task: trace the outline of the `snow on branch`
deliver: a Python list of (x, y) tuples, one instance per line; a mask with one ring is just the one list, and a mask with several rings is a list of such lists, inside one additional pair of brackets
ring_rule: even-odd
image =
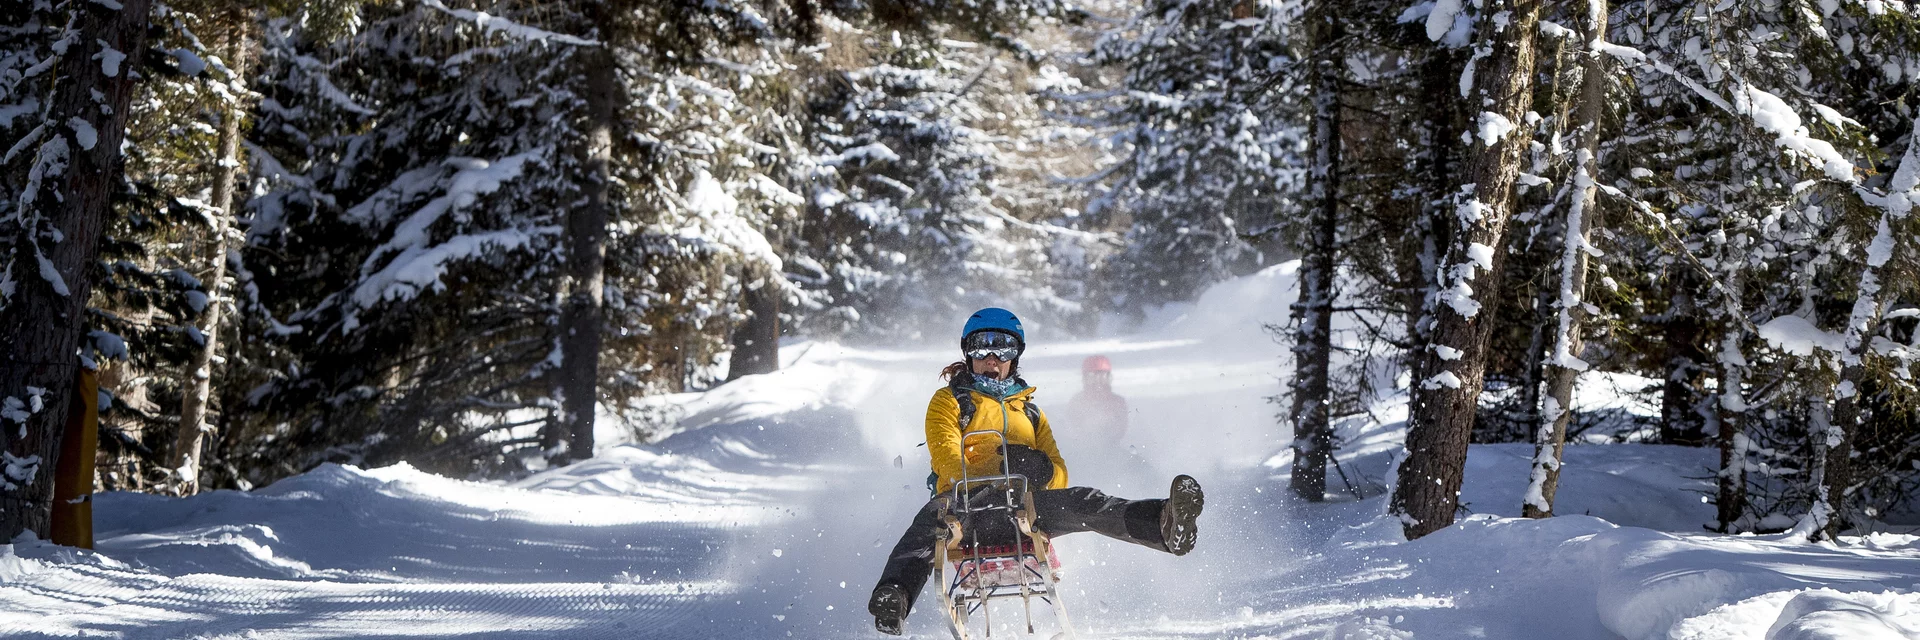
[(548, 31), (520, 24), (502, 17), (494, 16), (482, 11), (449, 8), (440, 0), (422, 0), (423, 4), (455, 18), (472, 23), (477, 27), (488, 33), (501, 32), (518, 39), (543, 42), (551, 41), (580, 46), (599, 46), (601, 42)]
[[(529, 229), (513, 229), (456, 236), (443, 243), (429, 247), (422, 245), (409, 247), (380, 270), (363, 279), (353, 292), (352, 301), (357, 308), (368, 308), (384, 300), (409, 299), (430, 288), (437, 289), (444, 287), (440, 280), (451, 262), (485, 254), (489, 249), (510, 250), (525, 247), (537, 236), (557, 234), (558, 227), (543, 226)], [(343, 324), (343, 331), (351, 331), (358, 326), (357, 316), (350, 311)]]
[(326, 72), (332, 67), (311, 56), (301, 55), (293, 58), (296, 65), (304, 71), (310, 72), (309, 76), (318, 95), (340, 109), (363, 116), (376, 115), (375, 111), (356, 102), (352, 97), (332, 83)]
[(689, 187), (688, 193), (680, 203), (687, 218), (672, 234), (679, 240), (740, 255), (749, 262), (766, 265), (773, 273), (783, 270), (783, 261), (762, 232), (750, 221), (739, 215), (740, 202), (728, 192), (724, 185), (702, 169), (697, 174)]
[[(502, 184), (520, 177), (527, 160), (548, 150), (543, 147), (490, 162), (475, 158), (450, 158), (443, 163), (458, 169), (446, 182), (444, 194), (428, 202), (396, 227), (390, 239), (370, 253), (362, 266), (362, 276), (349, 297), (350, 307), (365, 309), (385, 300), (408, 299), (429, 288), (437, 288), (449, 262), (481, 255), (489, 249), (511, 250), (527, 246), (535, 237), (558, 232), (556, 228), (512, 229), (456, 236), (440, 244), (430, 246), (429, 230), (448, 213), (472, 205), (479, 197), (497, 191)], [(358, 326), (357, 316), (349, 308), (342, 329), (350, 332)], [(388, 255), (395, 256), (378, 269), (374, 268)]]
[(1842, 156), (1831, 143), (1812, 137), (1798, 115), (1778, 96), (1748, 84), (1740, 83), (1741, 92), (1735, 95), (1737, 112), (1751, 117), (1760, 128), (1776, 135), (1776, 145), (1804, 156), (1820, 167), (1829, 178), (1848, 183), (1856, 182), (1853, 163)]
[[(385, 255), (422, 246), (427, 240), (427, 233), (431, 226), (447, 213), (473, 204), (479, 196), (494, 192), (504, 183), (519, 177), (527, 160), (536, 154), (546, 152), (541, 148), (506, 157), (494, 162), (473, 158), (449, 158), (442, 163), (458, 169), (447, 182), (444, 194), (428, 202), (405, 220), (395, 229), (390, 240), (374, 250), (363, 264), (362, 273), (372, 273), (374, 264)], [(375, 215), (357, 206), (348, 213), (369, 216)], [(400, 187), (403, 191), (409, 189), (420, 190), (417, 185)], [(408, 180), (407, 175), (402, 175), (401, 182)]]
[(1454, 30), (1457, 19), (1464, 7), (1462, 0), (1436, 0), (1425, 20), (1426, 34), (1431, 41), (1440, 41), (1447, 36), (1450, 31)]
[[(1841, 155), (1831, 143), (1811, 136), (1798, 114), (1778, 96), (1750, 84), (1736, 80), (1736, 92), (1731, 100), (1703, 85), (1664, 62), (1637, 49), (1596, 39), (1589, 45), (1594, 52), (1607, 54), (1630, 63), (1644, 64), (1673, 79), (1727, 113), (1748, 118), (1759, 128), (1776, 136), (1775, 143), (1778, 147), (1805, 158), (1831, 179), (1852, 184), (1858, 183), (1853, 163)], [(1828, 109), (1821, 114), (1830, 121), (1849, 121), (1836, 112), (1828, 116)]]
[(1759, 326), (1757, 335), (1774, 347), (1793, 355), (1808, 356), (1814, 355), (1817, 350), (1824, 350), (1836, 354), (1847, 352), (1847, 336), (1820, 329), (1807, 319), (1796, 315), (1783, 315), (1775, 318)]
[(404, 172), (387, 185), (365, 200), (344, 212), (342, 217), (348, 221), (367, 226), (382, 226), (390, 220), (396, 208), (435, 188), (451, 164), (444, 162), (414, 169)]

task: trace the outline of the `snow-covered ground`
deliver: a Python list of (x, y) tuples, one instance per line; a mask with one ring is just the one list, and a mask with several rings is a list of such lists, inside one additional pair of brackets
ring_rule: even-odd
[[(785, 370), (666, 400), (681, 415), (674, 434), (650, 446), (620, 444), (614, 429), (595, 459), (507, 484), (457, 481), (402, 467), (365, 470), (330, 465), (249, 493), (216, 492), (184, 500), (133, 494), (102, 494), (97, 503), (98, 553), (27, 541), (0, 547), (0, 636), (166, 638), (507, 637), (580, 638), (876, 638), (863, 605), (884, 554), (926, 495), (921, 419), (939, 367), (953, 358), (947, 345), (907, 353), (811, 342), (787, 347)], [(1122, 443), (1079, 436), (1064, 416), (1056, 424), (1074, 481), (1128, 497), (1160, 496), (1173, 473), (1192, 473), (1205, 483), (1209, 497), (1199, 549), (1180, 559), (1085, 534), (1062, 539), (1068, 605), (1083, 636), (1096, 638), (1569, 639), (1920, 639), (1920, 536), (1881, 534), (1813, 546), (1766, 536), (1726, 537), (1702, 531), (1714, 513), (1702, 500), (1714, 461), (1712, 451), (1647, 445), (1569, 446), (1556, 519), (1516, 520), (1531, 451), (1519, 446), (1476, 446), (1469, 455), (1464, 522), (1415, 542), (1400, 542), (1397, 523), (1380, 516), (1404, 406), (1387, 400), (1374, 409), (1388, 424), (1357, 420), (1344, 424), (1338, 499), (1321, 505), (1296, 501), (1286, 487), (1286, 431), (1273, 420), (1284, 352), (1259, 329), (1262, 322), (1284, 322), (1293, 284), (1289, 266), (1218, 285), (1191, 307), (1169, 309), (1137, 336), (1062, 343), (1037, 327), (1023, 371), (1057, 415), (1076, 388), (1080, 358), (1098, 352), (1114, 359), (1117, 390), (1132, 401), (1132, 429)], [(907, 630), (918, 637), (946, 637), (927, 595)], [(1623, 407), (1616, 394), (1599, 393), (1587, 404)], [(1054, 628), (1048, 613), (1036, 611), (1043, 638)], [(995, 635), (1022, 636), (1015, 626), (996, 624)], [(1018, 618), (1010, 606), (995, 621)]]

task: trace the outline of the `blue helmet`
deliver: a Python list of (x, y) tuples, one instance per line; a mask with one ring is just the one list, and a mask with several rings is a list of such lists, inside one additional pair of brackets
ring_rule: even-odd
[(963, 344), (967, 336), (982, 331), (997, 331), (1010, 334), (1018, 338), (1021, 350), (1024, 351), (1025, 343), (1025, 335), (1019, 318), (1010, 311), (1000, 308), (986, 308), (975, 312), (964, 325), (962, 336)]

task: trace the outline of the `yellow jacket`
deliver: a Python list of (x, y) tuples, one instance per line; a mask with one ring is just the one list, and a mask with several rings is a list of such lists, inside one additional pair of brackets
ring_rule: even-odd
[[(926, 438), (933, 470), (938, 476), (936, 491), (943, 493), (951, 490), (961, 475), (963, 431), (997, 431), (1005, 434), (1007, 444), (1028, 446), (1046, 455), (1053, 464), (1053, 477), (1045, 489), (1060, 489), (1069, 486), (1066, 465), (1058, 450), (1046, 415), (1040, 411), (1038, 424), (1033, 424), (1025, 414), (1026, 404), (1036, 389), (1030, 387), (1011, 395), (1003, 402), (976, 390), (968, 389), (976, 406), (971, 422), (963, 428), (958, 424), (959, 406), (950, 387), (936, 391), (929, 404), (926, 417)], [(998, 437), (976, 435), (966, 440), (964, 455), (968, 477), (998, 475), (1002, 472)]]

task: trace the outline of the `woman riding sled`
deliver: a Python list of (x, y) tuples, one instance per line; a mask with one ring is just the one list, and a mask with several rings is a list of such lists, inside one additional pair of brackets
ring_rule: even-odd
[[(1181, 556), (1191, 551), (1197, 540), (1196, 520), (1205, 504), (1200, 484), (1188, 475), (1175, 476), (1166, 499), (1128, 500), (1110, 496), (1090, 487), (1069, 487), (1066, 464), (1058, 451), (1047, 416), (1029, 403), (1036, 390), (1018, 376), (1019, 359), (1027, 344), (1018, 317), (1005, 309), (989, 308), (974, 313), (964, 327), (961, 343), (964, 360), (950, 365), (942, 372), (950, 384), (934, 393), (926, 415), (926, 438), (937, 483), (936, 496), (921, 509), (890, 555), (868, 604), (879, 631), (898, 636), (919, 592), (930, 576), (940, 514), (956, 498), (954, 488), (958, 478), (1000, 475), (1003, 465), (1001, 437), (982, 435), (963, 440), (963, 433), (992, 430), (1005, 436), (1005, 465), (1034, 485), (1035, 528), (1052, 536), (1088, 531)], [(967, 424), (959, 424), (963, 412), (961, 397), (969, 398), (974, 409)]]

